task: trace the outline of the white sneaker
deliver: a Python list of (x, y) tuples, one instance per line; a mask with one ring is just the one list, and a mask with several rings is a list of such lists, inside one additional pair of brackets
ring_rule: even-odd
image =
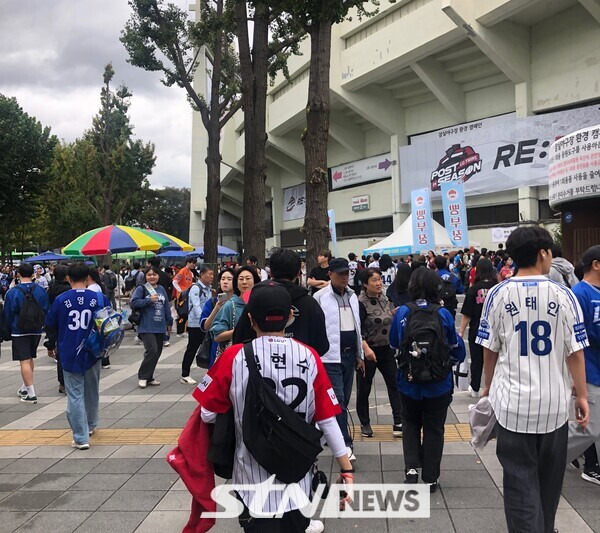
[(147, 385), (154, 386), (158, 386), (160, 385), (160, 381), (154, 379), (148, 382), (147, 381)]
[(81, 450), (86, 450), (90, 447), (88, 443), (80, 444), (78, 444), (74, 441), (71, 442), (71, 447), (74, 448)]
[(310, 520), (310, 525), (306, 528), (305, 533), (322, 533), (324, 530), (324, 523), (318, 520)]
[(138, 384), (140, 388), (145, 389), (147, 385), (147, 380), (139, 380)]
[(134, 340), (135, 344), (140, 345), (142, 344), (142, 340), (138, 337), (136, 336)]
[(197, 384), (197, 381), (195, 380), (189, 376), (185, 377), (181, 377), (180, 382), (180, 383), (185, 384), (191, 384), (189, 385)]
[(352, 448), (348, 447), (347, 448), (347, 453), (350, 461), (356, 461), (356, 457), (353, 453), (353, 452)]
[(176, 334), (177, 339), (178, 338), (181, 338), (185, 335), (181, 334), (177, 333), (179, 334)]
[(163, 343), (163, 347), (167, 347), (170, 346), (170, 341), (164, 341)]
[(474, 398), (479, 398), (480, 396), (480, 391), (474, 391), (470, 385), (468, 388), (468, 391), (471, 397)]

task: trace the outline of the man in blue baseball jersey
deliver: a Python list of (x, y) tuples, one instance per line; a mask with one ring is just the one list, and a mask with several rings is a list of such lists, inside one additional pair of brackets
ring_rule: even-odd
[(583, 452), (585, 459), (584, 470), (581, 477), (585, 480), (600, 485), (600, 468), (598, 462), (598, 449), (600, 449), (600, 245), (595, 245), (586, 250), (582, 257), (582, 263), (584, 275), (582, 282), (576, 284), (572, 289), (579, 302), (582, 310), (585, 327), (590, 345), (584, 348), (588, 400), (590, 407), (590, 419), (587, 427), (584, 431), (574, 423), (569, 424), (569, 433), (567, 457), (567, 461), (572, 461)]
[(101, 293), (86, 289), (86, 280), (90, 270), (84, 263), (75, 263), (69, 267), (68, 277), (72, 288), (56, 298), (46, 318), (46, 330), (49, 340), (45, 343), (50, 357), (56, 357), (57, 344), (60, 361), (63, 368), (65, 385), (68, 400), (67, 407), (67, 418), (73, 432), (74, 439), (71, 446), (82, 450), (89, 449), (89, 438), (97, 426), (98, 422), (99, 390), (100, 367), (101, 361), (83, 347), (92, 329), (95, 311), (110, 305), (108, 299)]

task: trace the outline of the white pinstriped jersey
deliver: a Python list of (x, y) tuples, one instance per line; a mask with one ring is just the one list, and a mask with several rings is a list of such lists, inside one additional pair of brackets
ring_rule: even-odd
[(523, 276), (509, 279), (491, 288), (485, 301), (476, 343), (499, 353), (489, 397), (499, 424), (508, 430), (520, 433), (549, 433), (559, 428), (568, 420), (571, 389), (571, 381), (566, 362), (569, 355), (587, 346), (588, 342), (580, 306), (571, 290), (543, 276)]
[[(264, 336), (252, 341), (258, 367), (264, 379), (271, 383), (281, 399), (298, 413), (302, 413), (307, 422), (324, 420), (340, 413), (339, 404), (320, 358), (314, 350), (291, 338)], [(194, 396), (205, 410), (223, 414), (233, 405), (236, 434), (236, 447), (232, 481), (233, 485), (261, 484), (272, 476), (257, 463), (244, 444), (242, 434), (242, 424), (246, 389), (249, 375), (242, 344), (237, 344), (225, 351), (210, 370), (194, 392)], [(263, 510), (268, 516), (277, 513), (282, 497), (282, 491), (270, 491)], [(309, 472), (298, 484), (306, 495), (310, 495), (311, 476)], [(239, 494), (246, 505), (250, 505), (253, 494), (239, 490)], [(293, 501), (288, 500), (283, 512), (298, 508)], [(275, 480), (275, 485), (283, 486), (282, 482)], [(256, 497), (263, 497), (257, 492)]]

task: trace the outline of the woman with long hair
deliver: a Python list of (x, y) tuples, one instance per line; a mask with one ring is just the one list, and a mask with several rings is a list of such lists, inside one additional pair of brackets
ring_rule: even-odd
[(485, 299), (488, 292), (497, 282), (497, 276), (495, 268), (490, 260), (482, 257), (477, 263), (476, 268), (476, 272), (473, 285), (467, 291), (461, 312), (462, 318), (459, 330), (459, 336), (463, 338), (467, 326), (469, 326), (468, 341), (470, 349), (470, 356), (471, 360), (470, 369), (470, 382), (469, 391), (471, 396), (475, 398), (479, 397), (479, 393), (483, 366), (483, 347), (475, 342)]
[[(365, 350), (365, 365), (364, 372), (357, 370), (357, 392), (356, 407), (361, 426), (361, 434), (366, 437), (373, 437), (373, 432), (370, 424), (369, 407), (369, 398), (376, 369), (380, 370), (386, 385), (393, 416), (392, 434), (398, 437), (402, 436), (402, 418), (400, 397), (396, 383), (396, 362), (389, 344), (389, 334), (394, 311), (383, 291), (383, 285), (381, 273), (378, 269), (368, 268), (360, 273), (363, 289), (358, 299), (362, 334), (364, 341), (363, 346)], [(382, 263), (385, 256), (381, 256), (380, 263)]]
[[(403, 437), (403, 447), (405, 462), (405, 483), (418, 483), (418, 468), (422, 469), (421, 478), (424, 483), (429, 484), (431, 493), (437, 489), (444, 443), (444, 425), (453, 394), (452, 365), (463, 360), (465, 356), (464, 343), (457, 337), (453, 318), (449, 311), (439, 305), (439, 292), (440, 280), (436, 272), (427, 268), (419, 268), (412, 273), (408, 289), (412, 301), (400, 307), (394, 315), (390, 337), (391, 346), (400, 350), (400, 368), (397, 374), (397, 383), (402, 403)], [(438, 328), (445, 341), (427, 334), (421, 338), (420, 328), (423, 324)], [(412, 361), (419, 357), (419, 366)]]
[(395, 278), (391, 286), (386, 290), (386, 295), (392, 303), (394, 307), (398, 307), (410, 301), (410, 297), (408, 291), (408, 286), (412, 272), (410, 265), (404, 262), (401, 262), (397, 265)]
[(236, 270), (233, 279), (233, 295), (223, 306), (214, 320), (210, 332), (214, 341), (218, 343), (216, 358), (218, 358), (222, 352), (232, 344), (233, 331), (245, 308), (244, 294), (252, 289), (254, 285), (260, 283), (261, 279), (254, 267), (249, 265), (245, 265)]
[[(156, 386), (161, 384), (153, 375), (162, 352), (164, 335), (169, 333), (173, 322), (168, 296), (164, 288), (158, 284), (159, 276), (159, 267), (151, 266), (145, 270), (145, 279), (147, 283), (139, 285), (134, 290), (130, 304), (132, 309), (140, 309), (140, 321), (137, 329), (138, 337), (142, 340), (145, 350), (142, 362), (138, 372), (139, 387), (145, 389), (147, 385)], [(149, 282), (150, 288), (146, 287)]]

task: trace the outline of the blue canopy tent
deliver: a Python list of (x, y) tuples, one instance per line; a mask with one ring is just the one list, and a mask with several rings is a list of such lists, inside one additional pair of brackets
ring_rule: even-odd
[[(220, 257), (229, 256), (237, 256), (238, 252), (224, 246), (218, 245), (217, 255)], [(195, 252), (199, 254), (200, 255), (204, 255), (204, 249), (202, 245), (199, 246), (195, 248)]]
[(25, 259), (24, 262), (28, 263), (51, 262), (63, 261), (68, 260), (72, 260), (72, 257), (67, 256), (59, 254), (55, 254), (54, 252), (50, 251), (46, 251), (41, 254)]

